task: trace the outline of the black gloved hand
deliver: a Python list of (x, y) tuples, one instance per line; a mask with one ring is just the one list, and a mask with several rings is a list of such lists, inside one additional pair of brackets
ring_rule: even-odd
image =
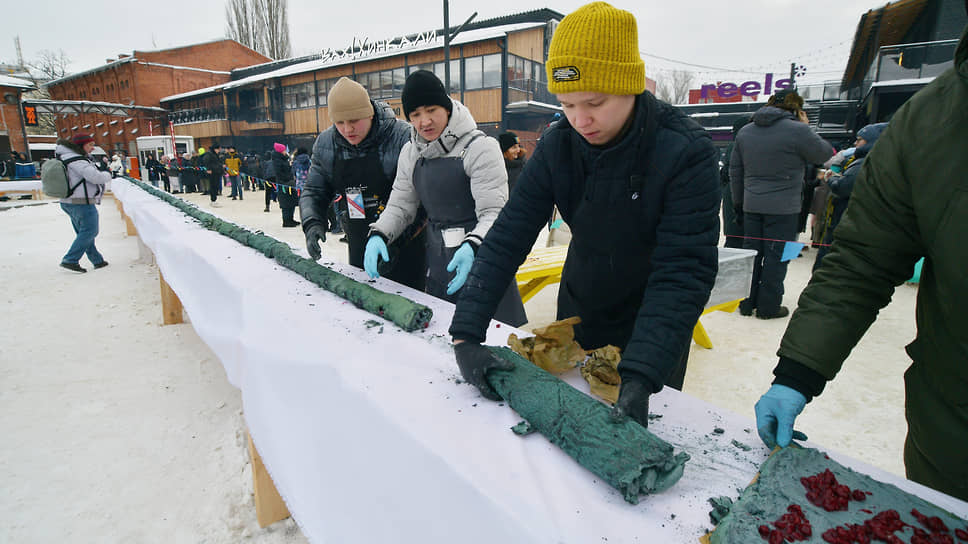
[(648, 428), (649, 402), (650, 390), (644, 383), (631, 377), (627, 378), (623, 377), (618, 400), (615, 404), (610, 414), (611, 420), (616, 423), (624, 422), (629, 417), (644, 427)]
[(743, 225), (743, 206), (739, 206), (734, 208), (734, 217), (735, 217), (734, 221), (736, 225), (742, 227)]
[(305, 233), (306, 239), (307, 249), (313, 260), (318, 260), (321, 256), (320, 241), (325, 242), (326, 240), (326, 231), (322, 226), (314, 225), (308, 228)]
[(484, 397), (491, 400), (499, 401), (503, 398), (491, 387), (486, 378), (487, 372), (493, 369), (511, 370), (515, 367), (512, 362), (501, 359), (492, 354), (489, 350), (478, 343), (466, 341), (453, 345), (457, 363), (465, 380), (478, 388)]

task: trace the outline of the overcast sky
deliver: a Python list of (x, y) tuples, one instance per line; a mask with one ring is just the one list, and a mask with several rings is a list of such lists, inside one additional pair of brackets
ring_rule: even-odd
[[(698, 0), (619, 0), (611, 4), (634, 13), (638, 22), (640, 45), (648, 76), (659, 80), (673, 68), (694, 71), (696, 84), (761, 79), (766, 72), (787, 73), (793, 60), (807, 68), (805, 82), (841, 78), (860, 16), (884, 4), (885, 0)], [(14, 36), (20, 37), (24, 58), (29, 62), (43, 50), (64, 50), (71, 61), (70, 71), (90, 69), (121, 53), (170, 48), (225, 37), (225, 1), (167, 0), (163, 2), (89, 0), (66, 11), (62, 1), (36, 0), (28, 3), (4, 1), (3, 14), (22, 13), (19, 22), (7, 21), (0, 45), (0, 62), (16, 63)], [(377, 40), (443, 27), (443, 0), (389, 1), (289, 0), (289, 21), (294, 55), (303, 55), (331, 48), (346, 48), (354, 37)], [(548, 7), (565, 15), (587, 2), (576, 0), (490, 0), (483, 2), (450, 0), (450, 22), (454, 28), (477, 10), (477, 20)]]

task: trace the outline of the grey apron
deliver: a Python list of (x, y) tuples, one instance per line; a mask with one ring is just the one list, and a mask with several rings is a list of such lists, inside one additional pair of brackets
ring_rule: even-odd
[[(464, 234), (474, 229), (477, 224), (476, 209), (470, 186), (470, 179), (464, 171), (463, 157), (467, 146), (459, 156), (430, 159), (421, 158), (416, 162), (412, 177), (414, 187), (428, 216), (426, 243), (427, 276), (426, 292), (438, 298), (456, 303), (459, 293), (446, 295), (447, 285), (454, 275), (445, 269), (463, 242)], [(512, 280), (498, 305), (494, 319), (516, 327), (528, 322), (516, 283)], [(479, 135), (470, 140), (468, 147)]]
[[(349, 263), (358, 268), (363, 268), (363, 258), (370, 224), (376, 221), (389, 199), (393, 182), (385, 174), (378, 152), (357, 158), (333, 160), (333, 190), (344, 197), (339, 202), (340, 218), (348, 243)], [(420, 291), (424, 290), (425, 271), (424, 252), (424, 212), (420, 209), (415, 220), (389, 249), (390, 261), (380, 263), (380, 275)], [(364, 198), (365, 218), (350, 218), (346, 193), (348, 188), (359, 190)]]

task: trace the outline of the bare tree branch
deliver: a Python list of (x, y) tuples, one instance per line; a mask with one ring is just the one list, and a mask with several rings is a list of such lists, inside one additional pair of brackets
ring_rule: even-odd
[[(39, 51), (37, 60), (27, 62), (27, 72), (36, 89), (25, 93), (24, 97), (28, 99), (50, 99), (50, 92), (42, 85), (48, 82), (68, 75), (71, 62), (63, 48), (56, 51), (48, 50)], [(34, 127), (26, 127), (28, 134), (49, 134), (56, 133), (55, 114), (39, 114), (37, 117), (38, 125)]]
[(226, 0), (226, 35), (231, 38), (273, 59), (289, 58), (292, 52), (288, 21), (288, 0)]
[(226, 7), (226, 36), (252, 49), (261, 52), (263, 37), (261, 21), (257, 20), (253, 0), (228, 0)]
[(694, 82), (694, 77), (692, 73), (684, 70), (674, 70), (669, 77), (663, 79), (657, 82), (657, 86), (656, 93), (658, 98), (672, 104), (680, 104), (687, 103), (689, 91)]

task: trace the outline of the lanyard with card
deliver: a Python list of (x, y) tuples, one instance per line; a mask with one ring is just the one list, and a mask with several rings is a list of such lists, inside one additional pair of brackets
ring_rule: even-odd
[(347, 204), (348, 214), (350, 219), (366, 219), (364, 201), (361, 189), (362, 188), (356, 187), (351, 188), (347, 187), (345, 193)]

